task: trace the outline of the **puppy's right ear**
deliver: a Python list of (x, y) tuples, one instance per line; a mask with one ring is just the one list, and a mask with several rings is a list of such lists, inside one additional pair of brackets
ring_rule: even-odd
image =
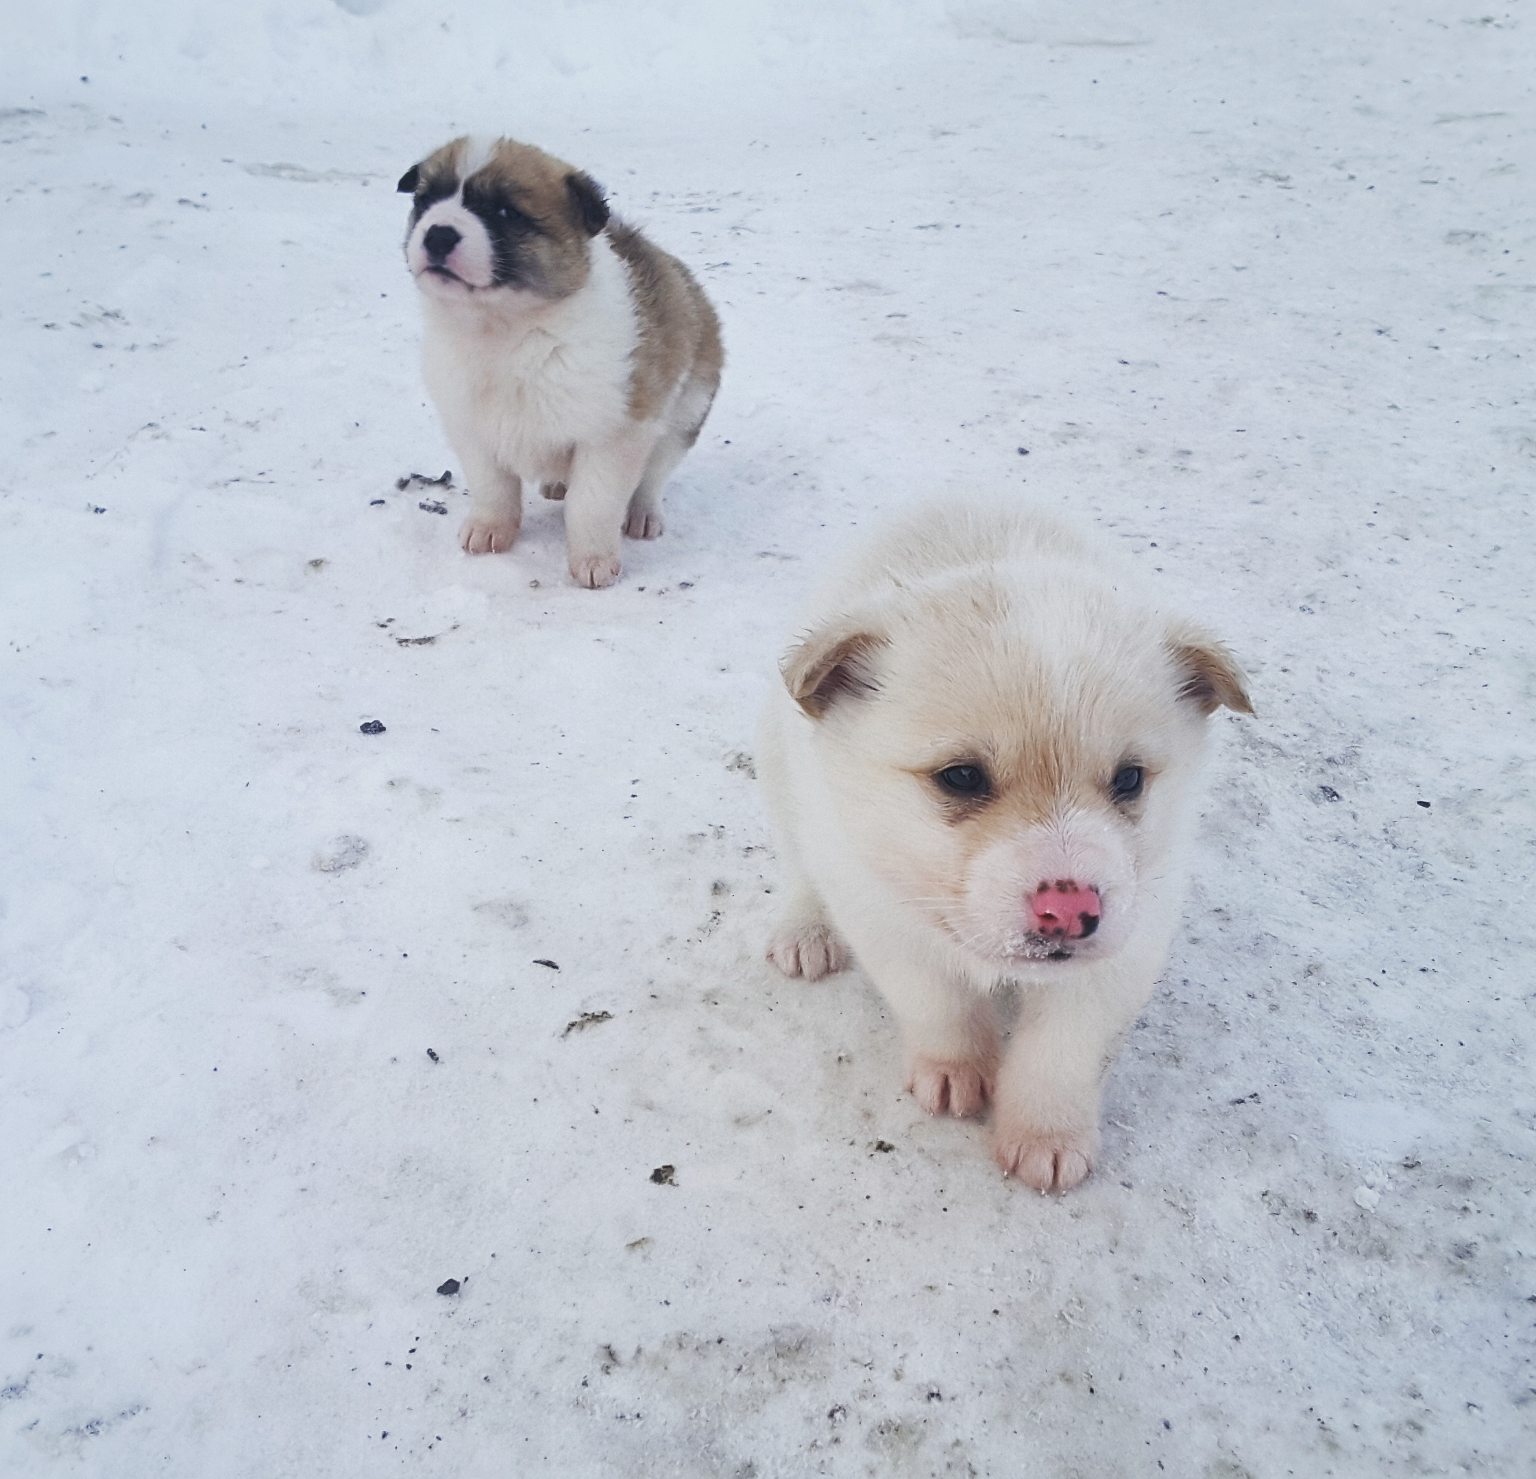
[(820, 720), (839, 699), (865, 697), (879, 690), (872, 656), (886, 639), (868, 630), (863, 622), (843, 621), (818, 629), (789, 651), (781, 663), (781, 673), (790, 695), (811, 718)]
[(413, 166), (402, 176), (397, 185), (397, 193), (414, 193), (418, 186), (420, 178), (420, 164)]

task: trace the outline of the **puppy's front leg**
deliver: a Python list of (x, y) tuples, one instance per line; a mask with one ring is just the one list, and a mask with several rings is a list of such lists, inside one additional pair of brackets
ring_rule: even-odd
[(472, 554), (502, 552), (511, 548), (520, 530), (522, 507), (520, 478), (497, 466), (494, 459), (477, 449), (472, 450), (460, 447), (459, 451), (472, 500), (469, 515), (460, 531), (460, 542), (465, 551)]
[(1126, 1035), (1150, 993), (1151, 985), (1107, 969), (1101, 981), (1044, 985), (1025, 993), (1020, 1016), (997, 1079), (992, 1136), (994, 1156), (1006, 1173), (1041, 1191), (1069, 1189), (1087, 1178), (1098, 1155), (1100, 1102), (1103, 1081)]
[(578, 446), (574, 454), (564, 502), (569, 569), (577, 583), (594, 589), (606, 586), (616, 580), (623, 566), (619, 554), (621, 529), (629, 501), (644, 472), (656, 438), (654, 430), (631, 426), (611, 441), (593, 446)]
[(849, 963), (848, 949), (827, 917), (821, 898), (807, 881), (796, 879), (789, 890), (790, 897), (768, 946), (767, 957), (784, 975), (813, 981), (844, 970)]
[(991, 998), (924, 957), (921, 949), (895, 931), (877, 939), (872, 931), (870, 936), (850, 939), (856, 958), (884, 996), (899, 1024), (906, 1055), (908, 1088), (927, 1112), (965, 1117), (981, 1113), (993, 1092), (998, 1056), (996, 1017)]

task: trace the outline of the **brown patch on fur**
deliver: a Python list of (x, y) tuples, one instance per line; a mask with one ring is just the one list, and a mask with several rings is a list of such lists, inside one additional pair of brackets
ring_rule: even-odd
[(1223, 705), (1239, 714), (1252, 714), (1254, 710), (1244, 686), (1244, 677), (1235, 657), (1223, 644), (1199, 632), (1186, 630), (1179, 633), (1170, 643), (1171, 654), (1183, 677), (1179, 692), (1179, 698), (1194, 702), (1204, 714), (1208, 715)]
[(877, 686), (868, 663), (869, 654), (885, 640), (867, 631), (831, 626), (814, 633), (789, 652), (781, 663), (781, 670), (787, 689), (796, 702), (812, 718), (821, 719), (840, 696), (859, 696), (876, 691)]
[(637, 422), (659, 417), (676, 389), (686, 383), (699, 390), (702, 409), (693, 425), (679, 429), (692, 446), (717, 389), (724, 360), (718, 318), (695, 278), (680, 261), (653, 244), (628, 224), (615, 220), (608, 224), (609, 239), (628, 268), (638, 320), (639, 342), (634, 352), (628, 410)]
[[(986, 806), (972, 808), (966, 816), (959, 853), (968, 861), (999, 841), (1014, 835), (1023, 829), (1046, 824), (1065, 807), (1084, 813), (1112, 814), (1112, 808), (1097, 781), (1097, 769), (1067, 737), (1044, 726), (1031, 735), (1018, 734), (995, 759), (993, 770), (993, 793)], [(1076, 886), (1071, 880), (1045, 879), (1039, 886), (1048, 891), (1051, 885), (1070, 893)]]
[[(504, 138), (498, 142), (489, 162), (471, 176), (468, 183), (505, 192), (516, 206), (540, 228), (538, 232), (521, 245), (514, 267), (542, 295), (552, 298), (566, 297), (584, 285), (590, 272), (590, 231), (569, 183), (580, 171), (535, 147)], [(596, 187), (584, 175), (580, 177), (595, 191)]]

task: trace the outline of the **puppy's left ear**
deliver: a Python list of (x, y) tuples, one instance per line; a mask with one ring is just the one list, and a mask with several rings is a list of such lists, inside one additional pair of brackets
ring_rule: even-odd
[(1181, 679), (1178, 696), (1195, 704), (1207, 716), (1223, 705), (1237, 713), (1250, 714), (1254, 712), (1245, 687), (1244, 675), (1233, 654), (1221, 643), (1197, 627), (1185, 626), (1177, 629), (1168, 639), (1169, 650)]
[(419, 185), (420, 177), (420, 164), (413, 166), (402, 176), (397, 185), (397, 193), (414, 193)]
[(590, 236), (595, 236), (609, 221), (609, 209), (602, 190), (589, 176), (582, 172), (573, 172), (566, 177), (565, 182), (572, 207), (574, 219)]

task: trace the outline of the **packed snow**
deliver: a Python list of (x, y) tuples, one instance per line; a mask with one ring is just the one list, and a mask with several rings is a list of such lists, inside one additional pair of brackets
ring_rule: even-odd
[[(422, 5), (412, 0), (69, 0), (11, 10), (0, 68), (5, 261), (0, 397), (1, 1066), (0, 1468), (22, 1476), (989, 1475), (1530, 1475), (1536, 1450), (1536, 1096), (1532, 1083), (1533, 354), (1536, 19), (1528, 0), (1309, 0), (1255, 7), (1196, 0), (773, 0)], [(817, 568), (883, 512), (950, 485), (1010, 491), (1100, 526), (1243, 658), (1258, 716), (1221, 716), (1186, 922), (1165, 978), (1108, 1082), (1103, 1162), (1079, 1191), (1041, 1197), (999, 1176), (977, 1124), (927, 1119), (902, 1089), (895, 1029), (856, 971), (813, 986), (777, 976), (763, 958), (779, 880), (752, 764), (754, 718)], [(420, 383), (399, 174), (448, 138), (476, 129), (532, 140), (603, 181), (615, 208), (692, 266), (721, 312), (729, 360), (715, 413), (669, 489), (665, 537), (628, 545), (621, 583), (596, 593), (568, 582), (559, 505), (538, 503), (511, 554), (465, 557), (454, 536), (468, 497)]]

